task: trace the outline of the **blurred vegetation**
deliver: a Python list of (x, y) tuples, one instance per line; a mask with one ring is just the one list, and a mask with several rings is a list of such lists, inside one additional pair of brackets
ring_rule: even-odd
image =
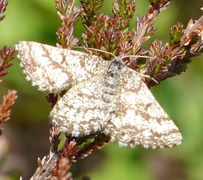
[[(203, 138), (202, 134), (203, 130), (203, 121), (202, 117), (203, 97), (202, 93), (203, 85), (203, 56), (193, 58), (187, 71), (180, 76), (168, 79), (152, 89), (153, 93), (161, 105), (174, 121), (183, 135), (184, 140), (182, 145), (171, 149), (151, 150), (147, 150), (140, 148), (129, 149), (127, 148), (119, 148), (117, 144), (110, 143), (101, 150), (95, 152), (87, 158), (78, 163), (73, 166), (73, 171), (76, 179), (81, 179), (82, 175), (90, 176), (93, 179), (99, 180), (126, 179), (130, 180), (137, 179), (148, 180), (165, 179), (182, 180), (180, 179), (199, 180), (203, 178)], [(41, 157), (45, 155), (49, 148), (48, 136), (49, 136), (48, 116), (50, 108), (45, 98), (45, 95), (32, 87), (30, 83), (26, 81), (16, 60), (13, 66), (9, 69), (10, 73), (4, 79), (0, 91), (0, 98), (9, 89), (16, 89), (18, 92), (18, 99), (12, 111), (11, 118), (6, 127), (5, 135), (9, 137), (11, 142), (10, 153), (4, 168), (6, 172), (19, 168), (26, 180), (31, 176), (37, 166), (37, 157)], [(17, 42), (23, 40), (28, 40), (55, 45), (56, 41), (56, 32), (60, 25), (59, 19), (56, 13), (54, 0), (19, 0), (17, 1), (10, 1), (5, 14), (6, 18), (0, 24), (0, 46), (8, 45), (13, 45)], [(182, 22), (186, 25), (190, 19), (198, 19), (203, 13), (199, 10), (202, 6), (202, 0), (180, 0), (178, 1), (172, 1), (168, 9), (160, 14), (155, 25), (158, 29), (156, 35), (152, 38), (158, 38), (166, 41), (169, 36), (170, 27), (177, 22)], [(136, 14), (142, 15), (146, 12), (148, 5), (148, 1), (137, 0)], [(111, 14), (111, 8), (112, 0), (107, 0), (103, 9), (105, 13)], [(83, 27), (77, 27), (75, 30), (75, 36), (80, 37)]]

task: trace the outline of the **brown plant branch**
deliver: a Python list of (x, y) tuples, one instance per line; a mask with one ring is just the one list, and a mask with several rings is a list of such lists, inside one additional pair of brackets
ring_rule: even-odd
[[(158, 40), (155, 40), (150, 47), (149, 56), (154, 57), (148, 62), (147, 67), (146, 74), (151, 76), (159, 82), (169, 77), (173, 77), (174, 76), (183, 73), (187, 68), (187, 64), (191, 62), (190, 58), (202, 54), (203, 48), (203, 34), (202, 36), (203, 28), (203, 16), (194, 23), (191, 19), (186, 29), (184, 31), (182, 23), (175, 24), (171, 29), (170, 36), (170, 41), (166, 45), (162, 46), (162, 42)], [(156, 85), (156, 83), (150, 80), (148, 82), (148, 86)]]
[(8, 2), (4, 0), (0, 0), (0, 21), (2, 21), (5, 17), (5, 15), (2, 15), (5, 11), (8, 4)]
[(14, 103), (17, 97), (16, 92), (15, 90), (9, 90), (7, 94), (7, 96), (6, 94), (3, 98), (3, 102), (1, 106), (0, 107), (0, 135), (1, 135), (3, 130), (2, 126), (4, 122), (8, 121), (10, 116), (10, 110)]
[(11, 62), (14, 58), (15, 51), (14, 50), (12, 47), (7, 48), (6, 46), (1, 50), (0, 51), (0, 77), (2, 77), (8, 74), (8, 72), (4, 70), (10, 67), (11, 65), (12, 67), (12, 63)]
[(84, 158), (91, 154), (92, 152), (99, 149), (104, 145), (108, 143), (110, 141), (111, 137), (106, 135), (102, 133), (99, 134), (95, 137), (93, 142), (91, 143), (86, 144), (81, 150), (79, 150), (76, 156), (76, 160), (79, 160)]
[(75, 7), (74, 5), (75, 1), (73, 0), (68, 0), (70, 1), (64, 0), (55, 0), (57, 13), (61, 21), (62, 25), (62, 27), (56, 32), (57, 36), (57, 40), (59, 44), (56, 45), (59, 47), (64, 48), (71, 49), (77, 44), (78, 40), (78, 39), (73, 36), (73, 31), (77, 22), (77, 18), (80, 12), (80, 9)]

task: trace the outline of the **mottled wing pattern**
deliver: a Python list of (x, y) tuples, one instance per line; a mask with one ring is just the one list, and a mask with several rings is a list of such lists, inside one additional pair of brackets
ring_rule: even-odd
[(73, 86), (57, 103), (54, 107), (50, 114), (50, 118), (52, 126), (57, 126), (60, 130), (67, 134), (75, 137), (82, 136), (103, 132), (108, 122), (113, 114), (117, 113), (118, 109), (117, 105), (118, 97), (120, 93), (119, 89), (120, 81), (120, 69), (116, 69), (121, 65), (115, 60), (110, 62), (110, 65), (106, 66), (103, 66), (103, 70), (100, 74), (93, 77), (85, 81), (79, 83)]
[(123, 64), (121, 58), (116, 58), (111, 61), (106, 61), (96, 56), (86, 54), (81, 52), (70, 50), (57, 48), (50, 46), (34, 42), (28, 42), (22, 41), (17, 44), (16, 47), (22, 68), (27, 80), (31, 81), (34, 86), (38, 86), (39, 90), (46, 91), (49, 93), (54, 93), (65, 89), (68, 90), (54, 106), (50, 114), (51, 124), (67, 134), (76, 137), (83, 136), (103, 132), (111, 136), (112, 140), (116, 141), (122, 146), (142, 146), (146, 148), (169, 147), (181, 144), (182, 137), (177, 127), (164, 111), (155, 99), (136, 71), (130, 69)]
[(52, 126), (60, 127), (60, 130), (68, 135), (75, 137), (83, 136), (97, 133), (103, 130), (104, 124), (103, 119), (104, 115), (102, 98), (101, 87), (102, 83), (101, 82), (103, 79), (99, 76), (95, 76), (95, 77), (77, 84), (72, 87), (57, 103), (52, 110), (50, 114), (50, 118)]
[(47, 45), (35, 42), (25, 41), (20, 41), (16, 46), (18, 53), (18, 57), (20, 60), (20, 65), (23, 69), (23, 73), (25, 74), (28, 81), (31, 81), (33, 86), (37, 86), (41, 91), (45, 91), (49, 93), (57, 92), (65, 89), (69, 89), (71, 85), (73, 85), (84, 80), (86, 80), (101, 72), (104, 66), (108, 66), (109, 62), (102, 59), (96, 56), (91, 56), (85, 53), (77, 51), (59, 48), (54, 47)]
[(177, 127), (160, 106), (144, 83), (136, 72), (126, 67), (114, 70), (112, 67), (116, 68), (115, 61), (112, 61), (110, 67), (105, 70), (103, 74), (98, 75), (92, 78), (77, 84), (70, 89), (57, 103), (49, 115), (53, 126), (57, 126), (68, 135), (74, 136), (75, 137), (88, 135), (102, 132), (111, 135), (113, 141), (117, 141), (122, 146), (127, 146), (131, 147), (138, 146), (142, 146), (146, 148), (169, 147), (181, 144), (182, 138)]
[(147, 87), (143, 82), (138, 74), (134, 71), (126, 67), (124, 67), (121, 72), (122, 74), (120, 99), (118, 101), (119, 111), (113, 115), (111, 119), (108, 123), (105, 129), (105, 134), (111, 134), (112, 140), (118, 142), (122, 146), (128, 146), (132, 147), (137, 146), (142, 146), (146, 148), (157, 148), (170, 147), (181, 144), (182, 137), (177, 127), (161, 107), (156, 100)]

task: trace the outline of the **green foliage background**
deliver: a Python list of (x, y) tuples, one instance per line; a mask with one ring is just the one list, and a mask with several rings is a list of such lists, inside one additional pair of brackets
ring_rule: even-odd
[[(203, 96), (202, 92), (203, 86), (203, 56), (194, 58), (187, 71), (180, 76), (168, 79), (152, 89), (153, 93), (162, 106), (178, 126), (184, 138), (183, 145), (171, 149), (151, 150), (147, 150), (140, 148), (129, 149), (127, 148), (119, 148), (117, 144), (110, 143), (99, 151), (94, 153), (87, 158), (74, 165), (73, 169), (76, 179), (81, 179), (81, 175), (87, 175), (94, 179), (99, 180), (126, 179), (130, 180), (137, 179), (145, 180), (168, 179), (194, 179), (198, 180), (203, 178), (203, 120), (202, 116), (203, 102)], [(48, 132), (48, 116), (50, 108), (44, 97), (44, 94), (36, 90), (30, 83), (26, 81), (19, 67), (17, 59), (9, 70), (10, 72), (2, 81), (0, 91), (1, 98), (9, 88), (18, 90), (18, 99), (13, 109), (11, 119), (7, 124), (5, 130), (5, 134), (9, 136), (11, 141), (11, 155), (15, 150), (21, 158), (21, 162), (27, 164), (30, 168), (15, 164), (14, 168), (22, 168), (24, 177), (30, 177), (34, 171), (37, 165), (37, 157), (43, 157), (49, 151)], [(60, 26), (60, 22), (56, 13), (54, 0), (18, 0), (16, 1), (10, 0), (5, 14), (6, 18), (0, 23), (0, 47), (12, 45), (21, 40), (35, 41), (55, 45), (56, 41), (56, 37), (55, 33)], [(181, 0), (172, 2), (168, 9), (160, 14), (155, 25), (158, 29), (157, 33), (152, 39), (158, 38), (167, 43), (168, 33), (172, 25), (178, 21), (183, 22), (185, 25), (191, 19), (198, 19), (202, 14), (201, 8), (203, 4), (201, 0)], [(144, 15), (148, 6), (148, 1), (141, 0), (137, 0), (137, 14)], [(102, 12), (111, 14), (111, 5), (113, 1), (107, 0)], [(80, 37), (83, 27), (78, 25), (75, 31), (75, 36)], [(18, 145), (15, 144), (19, 141)]]

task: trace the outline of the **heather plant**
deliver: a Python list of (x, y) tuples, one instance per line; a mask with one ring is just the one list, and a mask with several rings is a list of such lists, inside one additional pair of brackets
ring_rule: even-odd
[[(106, 60), (110, 60), (117, 56), (126, 57), (123, 60), (129, 67), (147, 76), (145, 80), (146, 85), (150, 88), (157, 85), (167, 78), (179, 75), (186, 71), (188, 65), (191, 61), (192, 57), (202, 54), (202, 42), (203, 16), (196, 21), (190, 20), (186, 28), (181, 23), (177, 23), (172, 26), (169, 33), (170, 35), (167, 43), (163, 44), (161, 40), (156, 40), (152, 42), (149, 49), (142, 45), (147, 41), (156, 33), (156, 28), (153, 26), (158, 14), (167, 9), (170, 2), (169, 0), (149, 1), (149, 6), (145, 16), (137, 16), (136, 29), (130, 29), (129, 27), (132, 22), (136, 7), (135, 0), (119, 0), (114, 2), (112, 8), (113, 16), (109, 16), (100, 12), (100, 10), (103, 5), (104, 1), (81, 0), (81, 7), (76, 7), (73, 0), (68, 1), (62, 0), (56, 0), (56, 9), (62, 25), (57, 32), (57, 47), (60, 48), (74, 49), (81, 45), (86, 52), (101, 57)], [(56, 178), (61, 179), (72, 179), (70, 167), (72, 163), (82, 159), (109, 142), (111, 137), (101, 133), (92, 136), (80, 137), (77, 138), (68, 136), (65, 137), (61, 134), (55, 128), (51, 127), (50, 132), (50, 140), (52, 144), (49, 155), (38, 161), (39, 166), (32, 178), (35, 179)], [(73, 34), (75, 27), (81, 21), (85, 29), (80, 38), (75, 37)], [(47, 99), (52, 107), (56, 104), (59, 96), (63, 97), (64, 91), (60, 95), (48, 94)], [(61, 138), (65, 139), (63, 145), (60, 144)], [(131, 60), (137, 56), (136, 60)], [(83, 178), (88, 180), (88, 177)]]
[[(14, 90), (9, 90), (7, 94), (3, 97), (3, 101), (1, 106), (0, 107), (0, 135), (2, 135), (3, 131), (3, 124), (10, 119), (10, 110), (16, 99), (16, 91)], [(14, 54), (15, 52), (13, 48), (4, 46), (3, 49), (0, 50), (0, 78), (1, 78), (0, 82), (2, 81), (3, 77), (7, 75), (8, 73), (7, 69), (11, 66), (12, 66), (12, 63), (11, 63), (14, 58)], [(6, 9), (8, 2), (4, 0), (1, 0), (0, 3), (0, 21), (2, 21), (5, 17), (3, 14)]]
[[(137, 16), (135, 23), (133, 20), (136, 8), (136, 4), (134, 0), (118, 0), (113, 3), (112, 8), (112, 16), (100, 12), (105, 0), (80, 0), (81, 6), (76, 6), (74, 0), (55, 0), (56, 8), (57, 13), (61, 22), (61, 26), (56, 33), (57, 37), (57, 48), (73, 49), (79, 51), (83, 50), (87, 53), (95, 55), (109, 61), (116, 57), (125, 57), (122, 60), (128, 67), (143, 75), (143, 82), (150, 88), (158, 85), (164, 80), (179, 75), (186, 71), (192, 57), (201, 55), (203, 51), (203, 16), (196, 20), (190, 20), (185, 28), (180, 22), (173, 25), (170, 30), (168, 42), (164, 43), (160, 40), (156, 39), (147, 48), (144, 42), (149, 42), (150, 38), (157, 33), (154, 23), (161, 12), (166, 10), (170, 3), (170, 0), (149, 0), (149, 6), (145, 15), (141, 16)], [(99, 149), (110, 141), (111, 137), (103, 133), (76, 138), (60, 133), (57, 129), (50, 125), (50, 140), (51, 144), (50, 151), (46, 156), (41, 159), (38, 158), (38, 167), (31, 179), (73, 179), (71, 166), (89, 155)], [(10, 109), (14, 103), (16, 98), (16, 91), (9, 91), (7, 95), (4, 97), (2, 105), (0, 107), (0, 134), (2, 134), (2, 124), (9, 119)], [(0, 52), (0, 77), (6, 76), (8, 68), (12, 65), (11, 61), (14, 57), (14, 51), (12, 47), (7, 48), (6, 45)], [(52, 109), (59, 99), (63, 97), (67, 90), (55, 94), (51, 93), (45, 96)], [(73, 35), (74, 31), (81, 22), (85, 30), (79, 38)], [(3, 14), (8, 3), (4, 0), (0, 0), (0, 20), (2, 21), (4, 17)], [(83, 180), (91, 178), (84, 176)], [(132, 23), (136, 28), (131, 28)]]
[[(10, 118), (10, 110), (11, 108), (14, 104), (17, 97), (16, 93), (18, 93), (14, 90), (8, 90), (7, 94), (3, 96), (3, 100), (0, 106), (0, 137), (1, 135), (0, 144), (1, 144), (0, 157), (1, 162), (0, 163), (2, 167), (4, 165), (4, 161), (6, 158), (7, 150), (9, 146), (9, 140), (5, 137), (3, 135), (4, 129), (3, 127), (6, 121), (7, 122)], [(15, 52), (13, 48), (11, 47), (4, 46), (1, 50), (0, 48), (0, 83), (2, 82), (4, 75), (5, 77), (8, 73), (8, 69), (12, 66), (12, 61), (14, 58), (14, 54)], [(0, 0), (0, 23), (5, 17), (6, 16), (2, 14), (5, 12), (8, 2), (4, 0)], [(1, 174), (2, 179), (3, 178), (3, 174)]]

